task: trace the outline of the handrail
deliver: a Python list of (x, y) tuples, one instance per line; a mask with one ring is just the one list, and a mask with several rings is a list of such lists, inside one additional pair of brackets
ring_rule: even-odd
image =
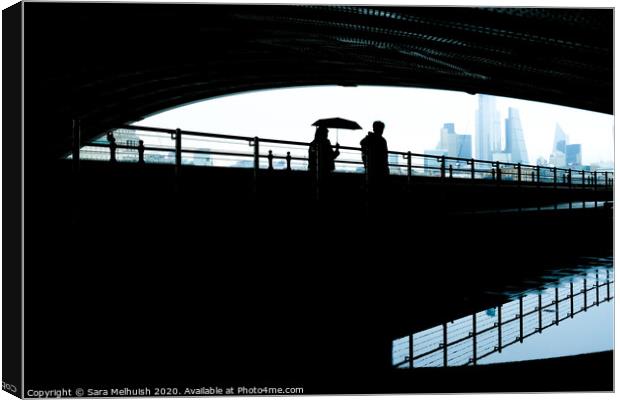
[[(464, 332), (459, 336), (455, 337), (452, 331), (453, 340), (448, 340), (448, 324), (443, 324), (418, 332), (419, 333), (435, 329), (432, 333), (421, 335), (425, 339), (420, 350), (416, 353), (416, 343), (421, 339), (414, 337), (415, 333), (407, 336), (408, 340), (401, 342), (400, 346), (393, 345), (399, 354), (407, 353), (402, 361), (392, 363), (394, 367), (413, 366), (413, 362), (435, 353), (439, 356), (444, 353), (444, 366), (446, 366), (446, 357), (449, 347), (471, 339), (476, 349), (476, 338), (490, 331), (497, 330), (497, 336), (485, 336), (487, 346), (489, 342), (487, 338), (494, 338), (490, 342), (497, 341), (497, 345), (490, 351), (478, 356), (476, 354), (476, 350), (472, 350), (474, 357), (469, 358), (465, 365), (474, 364), (479, 360), (523, 340), (536, 333), (540, 333), (546, 329), (557, 325), (561, 322), (602, 303), (614, 298), (610, 293), (609, 287), (616, 282), (609, 275), (609, 270), (607, 270), (607, 278), (599, 277), (597, 269), (595, 282), (589, 281), (592, 286), (588, 286), (587, 275), (583, 280), (583, 288), (579, 289), (574, 288), (573, 282), (570, 282), (570, 293), (565, 296), (559, 297), (559, 288), (555, 287), (555, 295), (543, 305), (542, 294), (521, 296), (517, 300), (504, 304), (498, 305), (498, 312), (497, 321), (485, 328), (476, 331), (476, 316), (479, 312), (471, 314), (472, 320), (470, 329), (468, 324), (458, 322), (458, 328), (456, 332)], [(518, 300), (516, 316), (508, 318), (502, 318), (502, 307), (507, 307)], [(514, 327), (518, 336), (513, 340), (503, 341), (508, 338), (502, 328), (516, 322), (520, 323)], [(550, 308), (555, 310), (554, 320), (548, 324), (543, 324), (543, 311)], [(535, 314), (539, 314), (533, 325), (537, 326), (532, 330), (531, 319), (529, 327), (525, 327), (524, 319)], [(539, 301), (526, 303), (528, 307), (535, 305), (530, 311), (524, 311), (525, 299), (530, 296), (536, 296)], [(570, 303), (569, 312), (560, 317), (560, 305)], [(587, 294), (593, 291), (597, 293), (595, 299), (589, 306)], [(583, 306), (575, 308), (575, 299), (583, 299)], [(607, 291), (601, 299), (599, 296), (599, 289), (607, 287)], [(466, 316), (457, 320), (462, 321)], [(568, 290), (568, 286), (563, 289)]]
[[(447, 156), (428, 155), (428, 154), (390, 150), (388, 154), (426, 158), (433, 158), (435, 159), (442, 158), (447, 161), (461, 161), (467, 164), (471, 162), (498, 165), (501, 167), (518, 167), (530, 169), (537, 169), (537, 168), (561, 171), (567, 172), (576, 170), (568, 168), (543, 166), (519, 163), (504, 162)], [(179, 133), (186, 135), (248, 141), (254, 141), (253, 137), (192, 131), (178, 129)], [(177, 134), (177, 129), (171, 129), (134, 125), (124, 125), (117, 127), (121, 129), (130, 129), (172, 134)], [(296, 146), (309, 146), (310, 142), (303, 142), (277, 139), (259, 138), (260, 142), (267, 143), (295, 145)], [(339, 146), (340, 149), (346, 150), (361, 151), (361, 147)], [(613, 171), (597, 171), (600, 172), (609, 172), (613, 173)]]
[[(614, 172), (605, 170), (587, 171), (568, 168), (554, 167), (456, 157), (390, 150), (387, 154), (402, 157), (402, 163), (390, 161), (387, 166), (407, 174), (409, 183), (414, 172), (421, 169), (431, 173), (430, 176), (439, 176), (443, 179), (465, 179), (502, 182), (506, 181), (540, 185), (553, 184), (555, 188), (560, 185), (565, 185), (572, 189), (586, 188), (595, 190), (606, 189), (613, 186)], [(110, 161), (116, 161), (116, 149), (137, 150), (141, 156), (140, 161), (144, 162), (144, 151), (214, 155), (253, 158), (255, 168), (261, 168), (260, 159), (268, 159), (269, 169), (273, 169), (272, 160), (287, 160), (287, 169), (291, 169), (290, 161), (308, 161), (307, 157), (291, 156), (289, 151), (286, 156), (274, 154), (270, 151), (269, 155), (260, 152), (258, 148), (260, 144), (273, 144), (302, 147), (309, 147), (310, 143), (304, 142), (184, 130), (135, 125), (122, 125), (116, 128), (159, 133), (172, 135), (191, 136), (247, 142), (248, 146), (256, 146), (253, 152), (241, 152), (192, 148), (182, 148), (180, 139), (175, 147), (133, 145), (110, 143), (90, 143), (85, 146), (110, 148)], [(361, 161), (341, 158), (334, 161), (339, 165), (364, 165)], [(340, 150), (361, 152), (361, 147), (339, 146)], [(177, 163), (182, 162), (182, 158), (178, 157)], [(421, 160), (413, 163), (413, 159)]]

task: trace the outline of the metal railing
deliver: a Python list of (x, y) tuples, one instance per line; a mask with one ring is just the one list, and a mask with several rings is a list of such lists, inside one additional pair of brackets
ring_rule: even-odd
[[(165, 144), (145, 146), (142, 141), (118, 144), (114, 141), (93, 141), (80, 149), (81, 158), (117, 162), (160, 163), (175, 164), (178, 171), (185, 165), (219, 166), (255, 168), (257, 177), (259, 170), (308, 170), (307, 154), (310, 143), (282, 140), (151, 127), (126, 125), (117, 128), (144, 132), (140, 136), (150, 135)], [(590, 171), (578, 169), (541, 166), (516, 163), (470, 159), (397, 151), (388, 151), (390, 174), (406, 176), (409, 184), (413, 178), (434, 177), (446, 181), (468, 180), (474, 182), (494, 182), (498, 184), (510, 182), (518, 185), (564, 187), (571, 189), (610, 189), (613, 185), (614, 171)], [(365, 169), (361, 157), (361, 148), (356, 147), (340, 146), (340, 156), (335, 160), (336, 172), (364, 173)], [(70, 158), (77, 154), (75, 148)]]
[(441, 367), (472, 365), (476, 365), (478, 361), (495, 353), (500, 353), (507, 347), (523, 341), (587, 310), (612, 299), (614, 281), (609, 268), (603, 271), (596, 270), (594, 280), (587, 274), (583, 280), (545, 289), (542, 293), (522, 295), (511, 302), (424, 330), (393, 341), (392, 352), (392, 366), (398, 368)]

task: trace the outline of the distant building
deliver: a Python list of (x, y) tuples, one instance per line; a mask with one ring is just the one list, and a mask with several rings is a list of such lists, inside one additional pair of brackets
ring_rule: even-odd
[(280, 170), (286, 169), (286, 161), (281, 159), (279, 159), (273, 161), (273, 165), (274, 169), (282, 169)]
[(126, 129), (117, 129), (112, 132), (116, 140), (116, 144), (119, 145), (138, 146), (140, 140), (134, 129)]
[[(398, 154), (388, 154), (388, 164), (390, 164), (389, 168), (390, 172), (390, 174), (406, 174), (406, 168), (403, 167), (403, 161), (402, 157)], [(395, 165), (401, 165), (399, 166), (393, 166)]]
[(566, 148), (568, 141), (568, 136), (562, 129), (559, 124), (556, 124), (556, 128), (554, 137), (553, 148), (549, 160), (549, 164), (556, 167), (563, 167), (567, 165), (566, 154)]
[(471, 135), (461, 134), (457, 134), (457, 153), (456, 157), (463, 158), (473, 158), (472, 147), (472, 139)]
[(439, 149), (434, 150), (426, 150), (424, 154), (428, 156), (436, 156), (434, 157), (425, 157), (424, 161), (425, 171), (426, 175), (433, 175), (437, 176), (440, 175), (440, 169), (441, 165), (440, 156), (447, 156), (448, 154), (447, 150)]
[(591, 170), (596, 171), (613, 171), (614, 169), (614, 163), (611, 161), (597, 161), (599, 162), (595, 162), (591, 163)]
[(536, 161), (536, 165), (541, 166), (548, 166), (548, 164), (547, 160), (543, 157), (538, 157)]
[[(112, 132), (117, 146), (138, 146), (140, 140), (134, 129), (126, 129), (117, 129)], [(109, 148), (96, 147), (86, 145), (80, 149), (80, 158), (87, 160), (109, 161), (110, 157), (110, 152)], [(116, 161), (138, 161), (138, 154), (137, 150), (120, 148), (117, 148), (116, 153)], [(103, 144), (108, 145), (107, 134), (105, 134), (92, 141), (92, 143)]]
[(567, 144), (566, 147), (566, 165), (570, 167), (581, 166), (582, 164), (581, 144)]
[(440, 141), (437, 149), (446, 150), (448, 155), (446, 156), (462, 158), (472, 158), (472, 152), (471, 135), (456, 134), (454, 123), (445, 123), (440, 132)]
[(487, 95), (478, 95), (479, 104), (476, 116), (476, 158), (480, 160), (492, 160), (492, 153), (501, 151), (501, 132), (499, 112), (496, 109), (495, 97)]
[[(194, 153), (192, 156), (191, 162), (193, 165), (202, 166), (213, 166), (213, 162), (212, 158), (210, 154)], [(203, 149), (207, 151), (210, 149)]]
[(511, 153), (505, 152), (494, 152), (491, 159), (492, 161), (496, 161), (504, 163), (510, 163), (512, 162)]
[(231, 167), (242, 168), (254, 168), (254, 161), (252, 160), (240, 160), (231, 165), (233, 166)]
[(517, 163), (528, 164), (528, 155), (518, 110), (511, 107), (508, 110), (508, 117), (505, 121), (505, 129), (506, 145), (505, 152), (510, 154), (510, 157), (513, 163)]

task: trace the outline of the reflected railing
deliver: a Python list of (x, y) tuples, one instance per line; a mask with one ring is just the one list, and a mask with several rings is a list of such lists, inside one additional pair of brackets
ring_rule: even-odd
[[(257, 170), (289, 170), (306, 171), (308, 167), (308, 148), (310, 143), (302, 142), (171, 129), (126, 125), (112, 131), (106, 136), (95, 140), (80, 148), (79, 153), (81, 159), (120, 162), (187, 165), (253, 168)], [(614, 172), (607, 170), (591, 171), (580, 169), (553, 167), (432, 155), (398, 151), (388, 151), (390, 174), (406, 176), (410, 180), (415, 177), (434, 177), (446, 180), (458, 180), (507, 182), (528, 185), (592, 189), (609, 189), (613, 186)], [(340, 146), (340, 155), (335, 161), (336, 171), (343, 173), (365, 173), (361, 155), (361, 148)], [(123, 141), (108, 140), (124, 131), (138, 131), (142, 139), (147, 139), (148, 145), (137, 137)]]
[(392, 341), (392, 365), (396, 368), (442, 367), (476, 365), (479, 361), (508, 347), (520, 343), (532, 336), (558, 325), (564, 321), (612, 299), (613, 287), (613, 270), (595, 270), (594, 276), (587, 274), (580, 280), (564, 282), (536, 293), (523, 294), (513, 301), (454, 320)]

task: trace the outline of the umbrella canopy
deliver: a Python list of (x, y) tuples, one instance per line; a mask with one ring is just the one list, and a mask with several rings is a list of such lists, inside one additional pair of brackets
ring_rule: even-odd
[(322, 126), (328, 128), (344, 129), (357, 130), (363, 128), (359, 124), (353, 121), (340, 118), (329, 118), (325, 119), (321, 119), (312, 124), (312, 126)]

